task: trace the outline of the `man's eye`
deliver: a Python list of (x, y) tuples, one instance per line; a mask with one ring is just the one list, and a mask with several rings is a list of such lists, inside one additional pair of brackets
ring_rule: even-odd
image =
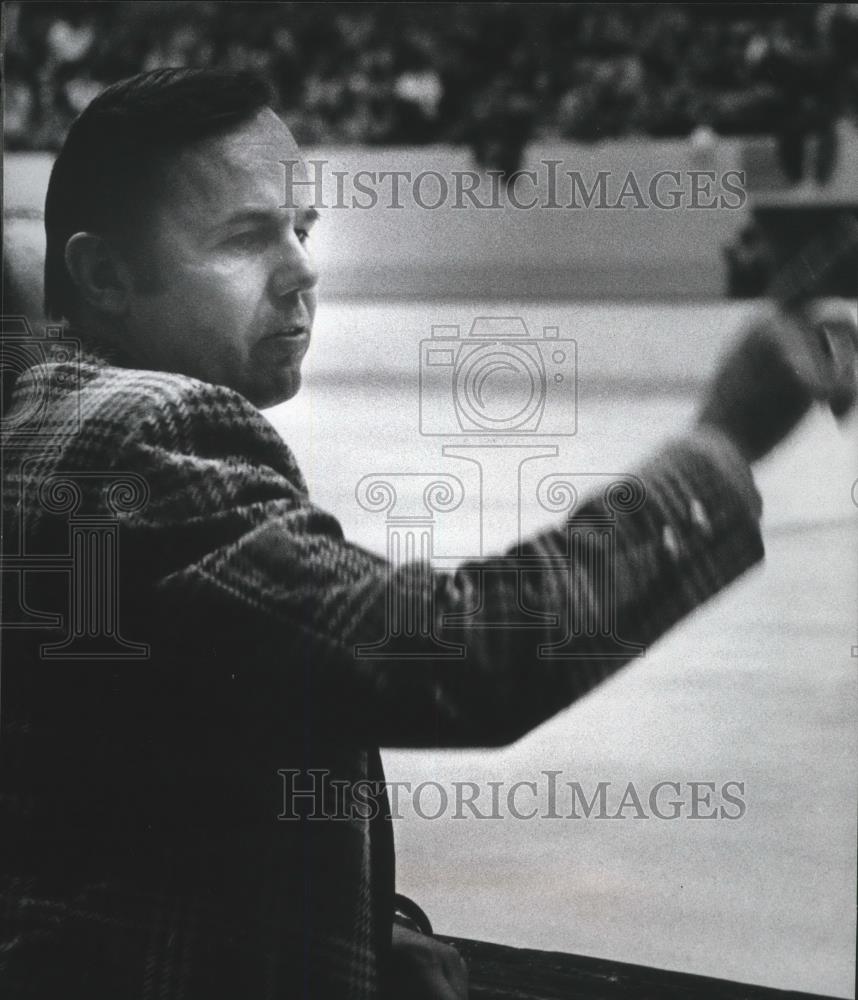
[(295, 232), (297, 237), (299, 241), (302, 245), (308, 241), (310, 237), (310, 232), (305, 229), (296, 229)]
[(249, 231), (234, 235), (227, 240), (225, 245), (231, 249), (241, 252), (247, 252), (263, 248), (265, 244), (266, 238), (265, 234), (260, 231)]

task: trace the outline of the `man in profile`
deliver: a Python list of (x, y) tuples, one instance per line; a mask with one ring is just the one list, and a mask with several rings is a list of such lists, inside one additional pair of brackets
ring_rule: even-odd
[[(61, 629), (5, 630), (0, 774), (0, 992), (4, 997), (193, 998), (464, 996), (465, 974), (455, 953), (394, 924), (393, 850), (379, 746), (497, 746), (517, 739), (618, 669), (596, 636), (581, 639), (581, 659), (549, 662), (535, 655), (546, 636), (518, 630), (451, 630), (446, 616), (481, 605), (500, 621), (520, 598), (507, 578), (469, 563), (453, 574), (427, 574), (418, 566), (395, 567), (345, 540), (335, 519), (314, 506), (289, 448), (258, 411), (296, 395), (314, 320), (316, 279), (309, 246), (317, 216), (305, 185), (284, 208), (284, 163), (300, 156), (261, 83), (248, 75), (198, 70), (157, 70), (108, 87), (75, 122), (53, 168), (46, 204), (45, 310), (82, 343), (76, 359), (50, 357), (20, 373), (3, 419), (5, 552), (58, 553), (67, 542), (68, 517), (43, 488), (60, 474), (76, 484), (76, 515), (116, 518), (119, 547), (119, 634), (149, 647), (147, 659), (48, 659), (41, 651)], [(648, 644), (762, 558), (760, 507), (749, 466), (789, 434), (815, 397), (844, 407), (854, 401), (854, 346), (839, 343), (835, 359), (824, 357), (808, 329), (776, 316), (743, 339), (716, 376), (695, 425), (638, 470), (646, 502), (618, 522), (613, 613), (625, 640)], [(574, 586), (593, 616), (608, 612), (586, 564), (568, 566), (566, 523), (526, 540), (519, 552), (533, 559), (521, 595), (529, 608), (559, 612)], [(354, 649), (383, 635), (389, 587), (431, 608), (437, 634), (467, 644), (467, 657), (452, 664), (437, 661), (416, 634), (409, 661), (356, 659)], [(332, 784), (379, 783), (375, 806), (340, 820), (313, 819), (314, 802), (299, 822), (279, 821), (283, 768), (328, 774)], [(49, 615), (69, 606), (66, 575), (34, 572), (26, 606)], [(124, 507), (111, 498), (110, 483), (129, 473), (144, 487), (144, 500)]]

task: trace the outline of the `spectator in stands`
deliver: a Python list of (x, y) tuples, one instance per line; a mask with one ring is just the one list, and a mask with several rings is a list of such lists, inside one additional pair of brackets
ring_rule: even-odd
[(858, 109), (858, 65), (854, 59), (857, 5), (820, 4), (818, 16), (809, 5), (735, 5), (723, 10), (681, 4), (597, 5), (398, 5), (281, 5), (177, 4), (158, 1), (146, 4), (6, 4), (8, 139), (17, 148), (56, 148), (70, 121), (99, 85), (147, 68), (166, 65), (214, 65), (260, 70), (273, 80), (296, 133), (309, 142), (395, 144), (443, 141), (470, 146), (481, 165), (512, 171), (521, 161), (523, 146), (535, 136), (561, 135), (584, 140), (631, 134), (686, 136), (698, 122), (701, 103), (712, 109), (712, 124), (722, 134), (766, 131), (775, 116), (785, 168), (792, 179), (803, 177), (807, 164), (820, 182), (831, 176), (836, 154), (835, 118)]

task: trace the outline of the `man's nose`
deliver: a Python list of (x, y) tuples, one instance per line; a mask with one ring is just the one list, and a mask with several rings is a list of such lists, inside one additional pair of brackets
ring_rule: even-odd
[(281, 242), (273, 263), (269, 284), (272, 296), (279, 298), (297, 292), (310, 290), (317, 284), (319, 275), (306, 248), (293, 232)]

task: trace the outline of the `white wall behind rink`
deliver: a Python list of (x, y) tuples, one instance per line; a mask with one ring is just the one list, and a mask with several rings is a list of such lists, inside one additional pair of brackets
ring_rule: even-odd
[[(326, 148), (305, 150), (306, 159), (324, 163), (314, 168), (325, 181), (323, 217), (313, 236), (313, 247), (323, 273), (323, 293), (332, 298), (402, 299), (486, 298), (654, 300), (668, 298), (694, 299), (721, 297), (725, 284), (722, 250), (746, 218), (745, 210), (688, 208), (689, 170), (714, 169), (718, 175), (741, 168), (741, 147), (736, 140), (720, 140), (713, 155), (700, 159), (686, 140), (576, 144), (535, 144), (528, 149), (523, 168), (537, 171), (537, 185), (525, 178), (515, 188), (522, 205), (537, 199), (537, 208), (474, 208), (466, 198), (458, 199), (466, 208), (456, 208), (456, 174), (476, 170), (467, 149), (446, 147), (398, 148)], [(666, 203), (671, 185), (685, 192), (680, 209), (634, 208), (635, 196), (625, 198), (619, 208), (583, 208), (554, 208), (540, 207), (550, 202), (545, 161), (556, 160), (557, 203), (569, 204), (573, 187), (565, 171), (577, 172), (590, 189), (601, 171), (609, 172), (607, 204), (615, 204), (630, 171), (649, 204), (649, 186), (657, 171), (679, 171), (679, 184), (667, 178), (659, 188)], [(19, 153), (5, 156), (5, 210), (40, 212), (51, 164), (51, 155)], [(378, 201), (374, 208), (358, 208), (371, 199), (354, 190), (357, 172), (410, 171), (412, 181), (400, 180), (403, 208), (391, 208), (391, 181), (362, 181), (376, 190)], [(423, 208), (412, 198), (416, 176), (429, 171), (442, 175), (448, 186), (448, 196), (438, 208)], [(44, 236), (38, 219), (15, 223), (9, 237), (38, 247)], [(439, 200), (439, 183), (430, 177), (421, 181), (417, 197), (429, 205)], [(483, 204), (493, 204), (489, 178), (482, 175), (474, 196)], [(333, 208), (337, 201), (335, 171), (346, 171), (344, 208)]]
[[(619, 208), (586, 208), (579, 193), (578, 208), (550, 207), (549, 174), (553, 170), (558, 181), (555, 202), (565, 206), (572, 201), (572, 184), (565, 172), (578, 173), (590, 190), (601, 170), (607, 172), (608, 205), (617, 203), (625, 179), (631, 171), (648, 203), (649, 185), (659, 171), (679, 172), (679, 189), (689, 190), (688, 170), (710, 168), (719, 173), (741, 168), (739, 143), (724, 140), (713, 157), (702, 163), (686, 141), (615, 142), (590, 145), (548, 144), (530, 146), (521, 169), (536, 171), (536, 180), (521, 178), (515, 188), (520, 204), (538, 203), (534, 208), (475, 208), (466, 196), (457, 195), (458, 174), (477, 170), (467, 150), (438, 147), (366, 150), (343, 149), (309, 150), (306, 158), (326, 164), (310, 168), (325, 179), (326, 212), (314, 240), (328, 293), (341, 297), (449, 299), (476, 298), (644, 299), (721, 297), (725, 284), (722, 249), (746, 219), (745, 210), (633, 208), (635, 197), (626, 198)], [(378, 191), (379, 204), (372, 208), (350, 207), (373, 199), (354, 190), (351, 182), (360, 171), (409, 171), (412, 178), (399, 180), (402, 208), (390, 208), (392, 180), (362, 181)], [(483, 205), (496, 204), (489, 177), (482, 173), (473, 196)], [(348, 208), (337, 208), (336, 170), (350, 175), (340, 182)], [(418, 184), (419, 174), (435, 170), (449, 185), (443, 202), (438, 180), (428, 175)], [(670, 177), (659, 186), (663, 202), (669, 202)], [(415, 198), (429, 205), (442, 200), (438, 208), (420, 207)]]
[[(788, 203), (827, 200), (854, 203), (858, 150), (858, 128), (844, 121), (840, 125), (840, 158), (833, 180), (823, 189), (810, 180), (788, 190), (783, 187), (772, 137), (716, 138), (711, 149), (696, 147), (690, 140), (614, 140), (597, 143), (535, 143), (528, 148), (521, 168), (538, 172), (536, 186), (524, 177), (515, 188), (521, 203), (537, 200), (536, 208), (474, 208), (464, 195), (456, 206), (456, 174), (477, 170), (466, 147), (312, 147), (303, 152), (324, 181), (324, 215), (312, 239), (323, 277), (322, 292), (328, 299), (458, 299), (601, 300), (616, 301), (703, 300), (723, 297), (727, 285), (723, 250), (749, 218), (748, 207), (693, 208), (691, 171), (714, 170), (713, 198), (724, 192), (723, 178), (731, 172), (745, 170), (749, 201), (773, 197)], [(40, 213), (51, 162), (50, 154), (12, 153), (4, 157), (4, 208)], [(556, 202), (565, 206), (572, 200), (568, 170), (579, 175), (590, 190), (600, 172), (609, 173), (607, 203), (621, 206), (583, 208), (549, 208), (548, 171), (553, 168), (558, 179)], [(438, 208), (423, 208), (413, 200), (417, 176), (434, 171), (446, 180), (449, 192)], [(44, 239), (40, 221), (14, 221), (7, 238), (32, 245), (37, 256)], [(682, 192), (680, 207), (666, 210), (650, 203), (651, 184), (661, 170), (680, 174), (678, 183), (667, 177), (657, 186), (663, 203), (671, 203), (671, 187)], [(412, 180), (399, 180), (402, 208), (390, 208), (392, 181), (377, 178), (382, 171), (408, 171)], [(418, 195), (428, 205), (439, 199), (438, 182), (429, 177), (420, 182)], [(618, 197), (630, 172), (643, 194), (646, 207), (635, 207), (635, 196)], [(483, 204), (492, 204), (490, 179), (482, 174), (474, 196)], [(354, 181), (363, 170), (363, 183), (376, 192), (377, 205), (361, 209), (371, 198), (356, 191)], [(336, 171), (348, 175), (341, 181), (345, 206), (337, 208)]]

